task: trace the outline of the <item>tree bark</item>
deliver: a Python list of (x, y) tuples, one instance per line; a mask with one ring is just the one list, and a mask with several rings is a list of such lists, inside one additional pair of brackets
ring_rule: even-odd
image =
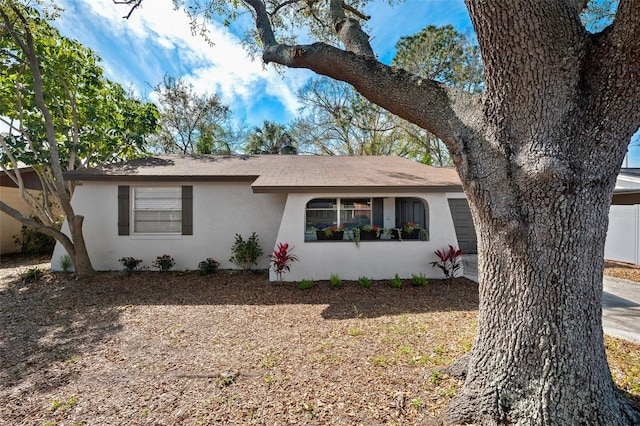
[(519, 203), (522, 219), (508, 224), (487, 214), (486, 206), (475, 205), (474, 214), (479, 245), (480, 299), (477, 339), (469, 355), (464, 388), (451, 403), (446, 418), (455, 423), (475, 422), (480, 423), (559, 425), (573, 424), (612, 425), (631, 425), (640, 423), (640, 418), (628, 405), (613, 383), (604, 351), (601, 307), (603, 256), (611, 191), (607, 184), (595, 189), (584, 184), (567, 191), (561, 182), (555, 182), (535, 190), (537, 196), (522, 192)]

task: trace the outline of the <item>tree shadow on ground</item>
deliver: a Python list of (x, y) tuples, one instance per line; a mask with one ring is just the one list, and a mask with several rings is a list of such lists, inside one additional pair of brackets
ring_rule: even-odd
[[(431, 312), (466, 311), (478, 309), (478, 290), (477, 283), (461, 277), (452, 282), (445, 280), (430, 280), (427, 286), (412, 286), (410, 280), (402, 280), (402, 288), (392, 288), (391, 281), (374, 281), (370, 288), (361, 287), (355, 281), (345, 281), (339, 286), (332, 286), (329, 281), (315, 281), (311, 289), (299, 290), (296, 283), (270, 283), (266, 271), (259, 271), (246, 274), (233, 271), (222, 271), (210, 276), (202, 276), (196, 272), (150, 272), (146, 271), (128, 275), (117, 272), (101, 273), (79, 285), (85, 297), (95, 298), (98, 304), (109, 306), (142, 305), (297, 305), (302, 304), (327, 305), (323, 312), (323, 319), (345, 319), (359, 317), (370, 318), (388, 315)], [(74, 292), (70, 286), (67, 291)], [(354, 305), (359, 309), (354, 312)]]
[(374, 281), (370, 289), (361, 287), (354, 282), (346, 281), (338, 288), (332, 287), (328, 281), (317, 281), (310, 290), (298, 290), (296, 283), (270, 283), (264, 271), (247, 274), (225, 271), (210, 276), (202, 276), (195, 272), (142, 272), (129, 275), (119, 272), (99, 273), (85, 280), (77, 280), (69, 273), (49, 273), (41, 281), (29, 282), (22, 276), (4, 277), (0, 290), (0, 382), (5, 389), (14, 389), (25, 395), (70, 383), (78, 372), (73, 366), (77, 356), (103, 344), (122, 329), (120, 315), (127, 307), (150, 305), (171, 305), (175, 306), (214, 305), (327, 305), (322, 310), (322, 318), (329, 320), (364, 318), (427, 312), (468, 311), (478, 309), (477, 284), (462, 278), (451, 284), (442, 280), (432, 280), (427, 286), (412, 287), (409, 280), (403, 281), (403, 288), (392, 288), (390, 282)]
[[(0, 386), (6, 389), (12, 388), (27, 396), (33, 392), (50, 389), (69, 383), (77, 373), (72, 367), (78, 353), (84, 348), (89, 348), (102, 342), (107, 336), (117, 333), (121, 328), (119, 324), (120, 307), (113, 305), (96, 303), (95, 298), (86, 298), (82, 289), (83, 283), (71, 281), (71, 274), (52, 274), (39, 281), (30, 281), (20, 277), (0, 287)], [(66, 365), (69, 368), (49, 368), (55, 364)], [(30, 380), (32, 375), (38, 379)]]

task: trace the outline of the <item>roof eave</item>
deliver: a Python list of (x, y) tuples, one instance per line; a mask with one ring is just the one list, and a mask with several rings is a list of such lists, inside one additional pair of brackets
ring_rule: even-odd
[(207, 175), (206, 176), (200, 175), (124, 175), (101, 175), (79, 174), (64, 174), (65, 178), (71, 181), (95, 181), (113, 182), (117, 181), (144, 182), (184, 182), (188, 181), (193, 182), (254, 182), (259, 177), (256, 175), (251, 176), (247, 175), (237, 176), (239, 175), (221, 175), (217, 176)]
[(391, 193), (409, 193), (424, 192), (433, 193), (456, 192), (463, 192), (462, 185), (421, 186), (281, 186), (253, 185), (252, 189), (254, 193)]

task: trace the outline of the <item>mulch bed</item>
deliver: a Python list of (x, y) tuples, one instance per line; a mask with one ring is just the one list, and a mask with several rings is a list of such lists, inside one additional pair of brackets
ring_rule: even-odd
[(265, 273), (247, 275), (222, 271), (206, 278), (194, 273), (102, 273), (82, 282), (65, 273), (47, 274), (38, 282), (27, 282), (23, 276), (28, 267), (3, 262), (0, 268), (0, 424), (96, 424), (107, 425), (134, 424), (278, 424), (419, 424), (435, 420), (460, 384), (440, 372), (472, 346), (477, 306), (477, 284), (462, 278), (453, 283), (433, 279), (426, 287), (413, 287), (406, 280), (401, 289), (393, 289), (389, 282), (377, 281), (368, 290), (348, 281), (333, 289), (328, 282), (318, 281), (311, 290), (298, 290), (293, 283), (270, 284)]
[(629, 280), (631, 281), (640, 282), (640, 266), (635, 265), (616, 261), (606, 260), (604, 274), (610, 276), (617, 278)]
[[(391, 282), (377, 281), (368, 290), (348, 281), (336, 289), (325, 281), (317, 281), (310, 290), (298, 290), (294, 283), (268, 283), (265, 272), (247, 275), (224, 270), (205, 278), (193, 272), (100, 273), (88, 280), (76, 280), (68, 273), (47, 273), (38, 282), (27, 279), (27, 271), (34, 268), (49, 270), (48, 257), (2, 258), (0, 273), (0, 425), (108, 425), (245, 424), (278, 425), (290, 424), (333, 425), (439, 424), (439, 415), (461, 384), (441, 372), (472, 346), (477, 312), (477, 284), (463, 278), (453, 282), (432, 279), (426, 287), (414, 287), (404, 280), (402, 289), (391, 288)], [(608, 337), (605, 341), (615, 381), (637, 401), (639, 345)]]

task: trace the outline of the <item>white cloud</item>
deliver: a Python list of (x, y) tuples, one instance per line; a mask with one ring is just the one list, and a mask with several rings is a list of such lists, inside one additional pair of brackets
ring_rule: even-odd
[(250, 58), (241, 45), (240, 40), (222, 25), (208, 24), (210, 44), (201, 36), (192, 34), (188, 16), (181, 10), (174, 10), (172, 0), (145, 0), (140, 8), (135, 10), (129, 20), (123, 19), (129, 10), (127, 6), (114, 4), (107, 0), (65, 0), (60, 2), (65, 9), (60, 27), (64, 35), (79, 39), (84, 45), (86, 40), (91, 40), (89, 46), (104, 59), (103, 65), (111, 78), (126, 86), (132, 81), (141, 93), (149, 90), (141, 81), (154, 85), (166, 74), (176, 77), (182, 76), (199, 91), (217, 92), (233, 110), (250, 111), (258, 102), (276, 99), (292, 117), (296, 115), (298, 106), (296, 92), (310, 73), (290, 69), (281, 76), (272, 67), (264, 67), (260, 58)]

